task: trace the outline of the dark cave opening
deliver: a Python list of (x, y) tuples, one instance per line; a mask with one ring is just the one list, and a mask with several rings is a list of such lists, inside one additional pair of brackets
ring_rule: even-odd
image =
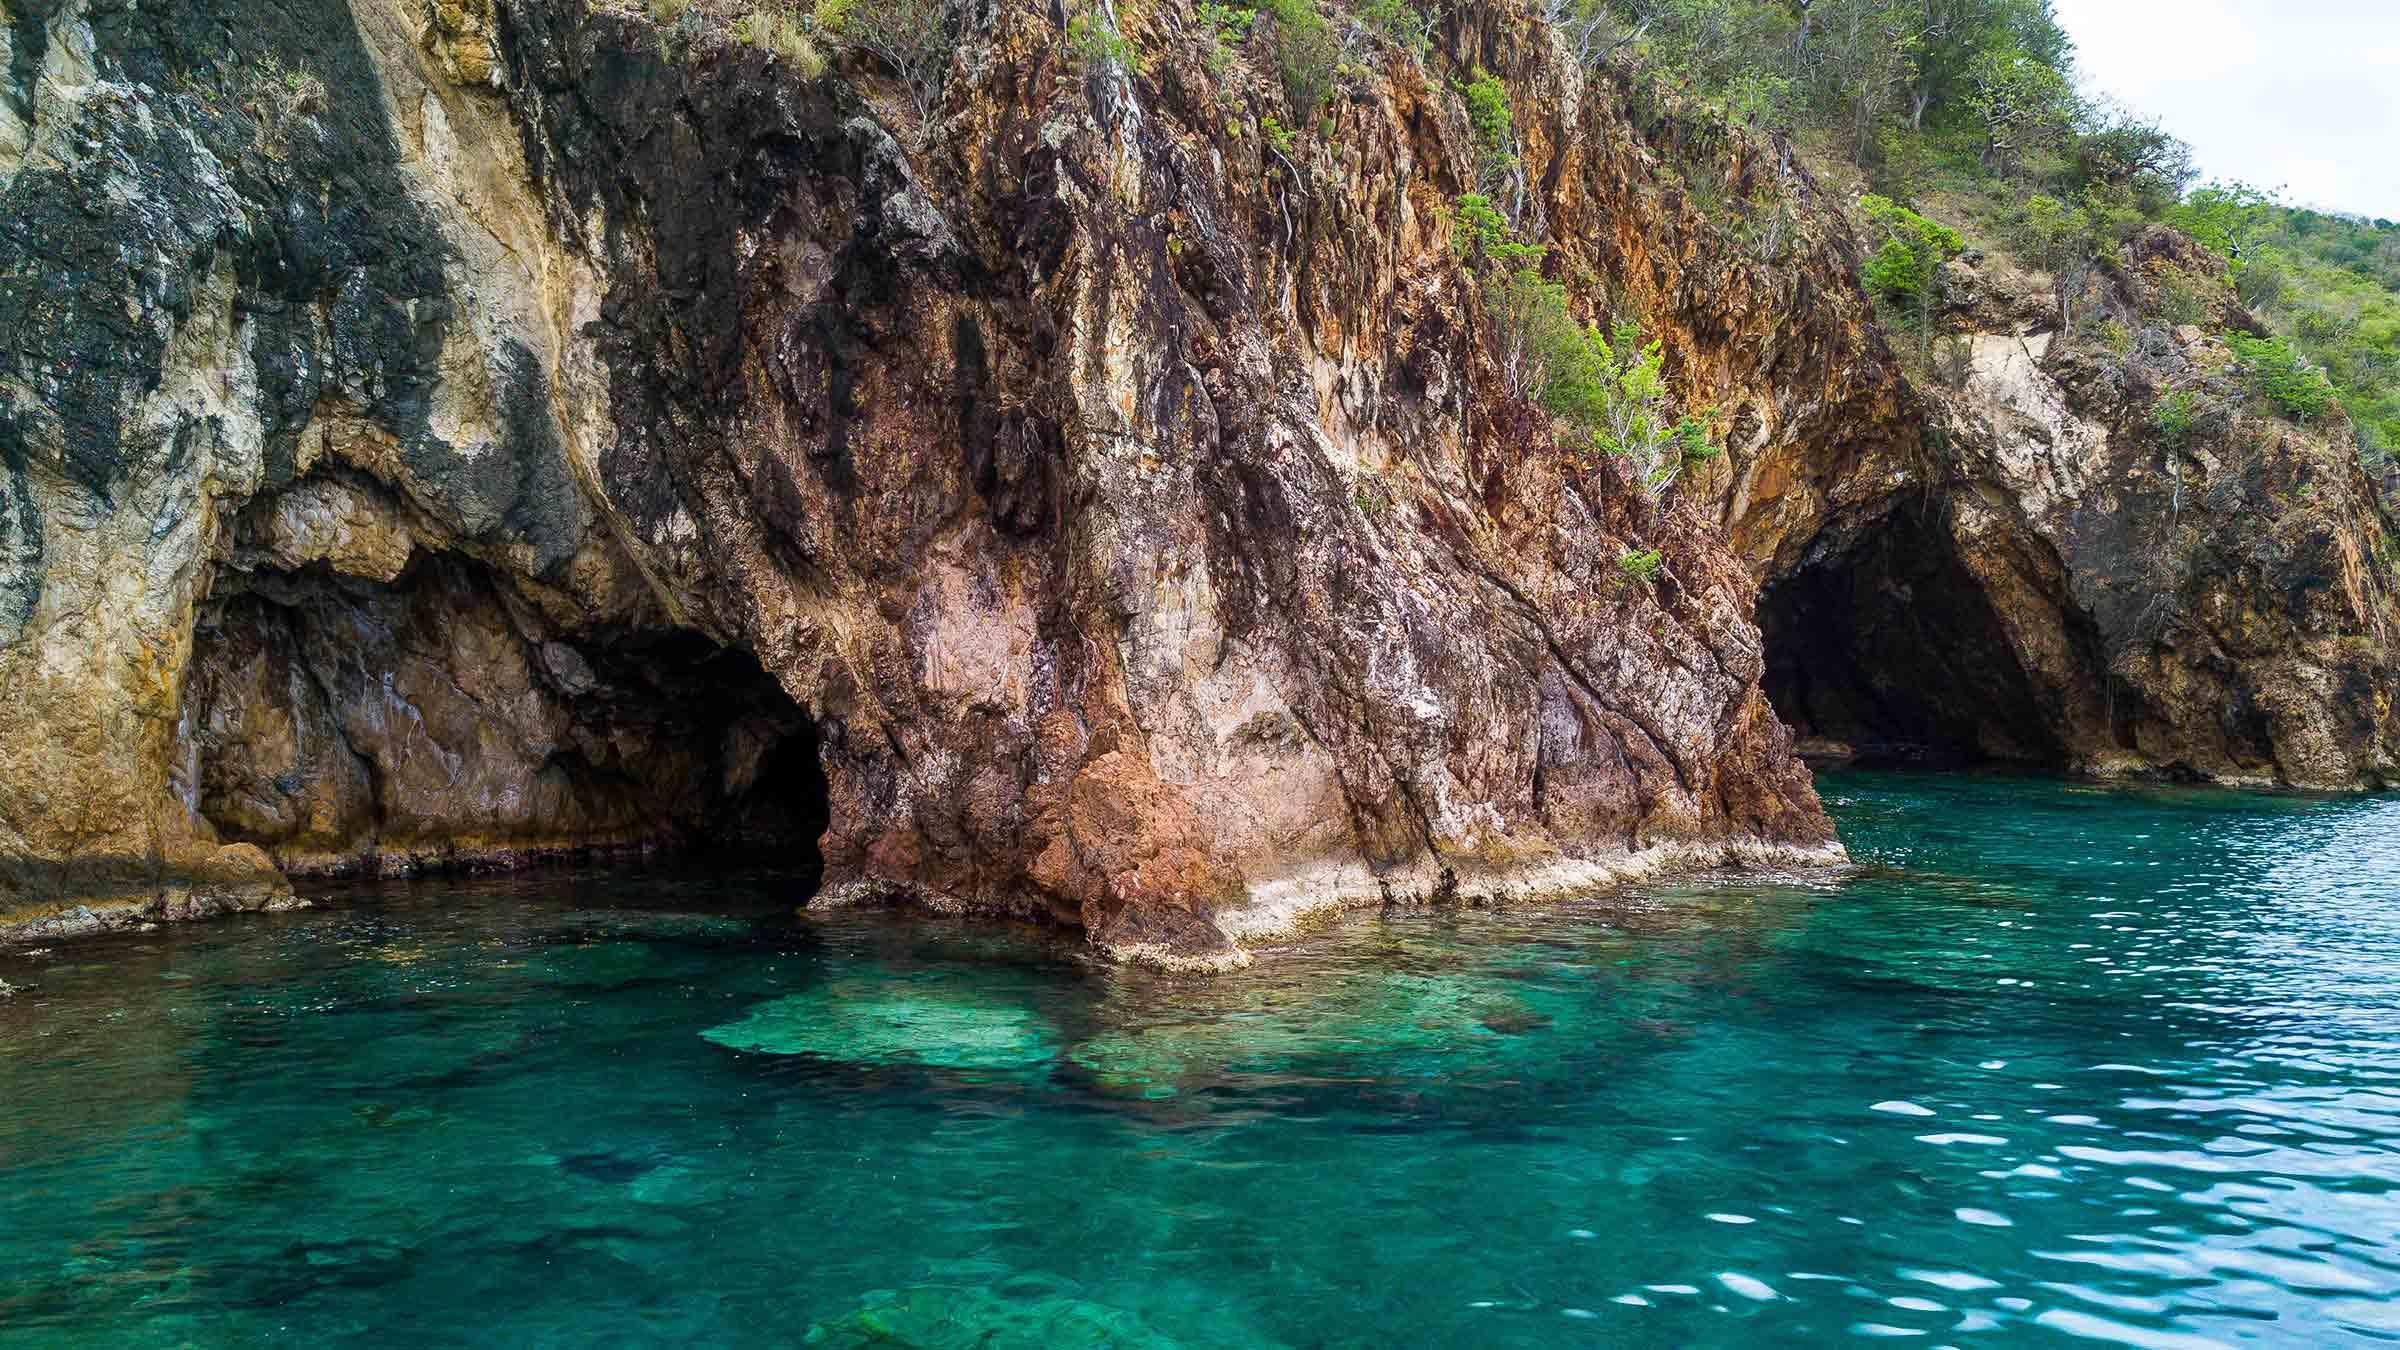
[(813, 867), (822, 866), (821, 839), (830, 822), (830, 798), (820, 756), (820, 738), (813, 723), (803, 720), (767, 753), (755, 779), (702, 834), (713, 845)]
[(818, 724), (751, 652), (691, 631), (638, 628), (561, 632), (490, 569), (454, 555), (421, 555), (390, 581), (337, 575), (322, 567), (249, 573), (210, 601), (199, 625), (185, 699), (184, 794), (224, 841), (258, 844), (292, 875), (373, 876), (499, 869), (540, 862), (645, 857), (671, 864), (789, 871), (814, 890), (831, 809)]
[(1758, 614), (1766, 651), (1765, 692), (1807, 757), (1878, 765), (2059, 767), (2066, 758), (2040, 697), (2019, 663), (1989, 596), (1961, 559), (1939, 507), (1908, 505), (1845, 537), (1762, 591)]
[(622, 637), (595, 647), (593, 664), (610, 693), (592, 709), (611, 730), (636, 725), (663, 744), (679, 746), (695, 756), (699, 775), (691, 781), (663, 781), (650, 788), (675, 827), (674, 850), (698, 861), (813, 869), (822, 865), (821, 839), (830, 822), (830, 790), (822, 767), (820, 728), (751, 653), (687, 631)]

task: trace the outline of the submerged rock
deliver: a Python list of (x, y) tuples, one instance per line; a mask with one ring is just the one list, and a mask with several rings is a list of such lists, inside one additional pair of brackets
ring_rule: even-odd
[(642, 942), (606, 940), (548, 946), (524, 963), (529, 972), (544, 982), (579, 988), (616, 988), (657, 974), (661, 968), (650, 947)]
[(732, 1049), (761, 1054), (804, 1055), (864, 1065), (912, 1064), (946, 1069), (1018, 1069), (1045, 1066), (1058, 1051), (1052, 1028), (1040, 1014), (1016, 1003), (934, 985), (844, 980), (759, 1005), (743, 1018), (701, 1032), (706, 1039)]
[(864, 1307), (844, 1318), (811, 1326), (803, 1343), (834, 1348), (908, 1347), (912, 1350), (1076, 1350), (1080, 1347), (1117, 1347), (1123, 1350), (1173, 1350), (1177, 1343), (1147, 1327), (1138, 1317), (1120, 1309), (1059, 1294), (1022, 1299), (1003, 1298), (975, 1289), (922, 1286), (870, 1295)]
[(1067, 1055), (1104, 1087), (1151, 1096), (1169, 1096), (1196, 1081), (1231, 1073), (1336, 1067), (1342, 1059), (1358, 1057), (1406, 1063), (1413, 1054), (1454, 1062), (1457, 1056), (1508, 1052), (1507, 1041), (1549, 1025), (1549, 1017), (1483, 976), (1388, 974), (1361, 977), (1328, 975), (1262, 989), (1200, 1018), (1102, 1032), (1077, 1044)]
[(730, 915), (664, 910), (593, 910), (568, 912), (553, 921), (558, 928), (588, 938), (617, 939), (650, 939), (693, 942), (744, 937), (754, 930), (751, 920)]

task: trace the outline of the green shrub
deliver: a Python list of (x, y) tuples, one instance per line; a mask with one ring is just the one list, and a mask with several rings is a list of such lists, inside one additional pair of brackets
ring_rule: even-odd
[(1663, 375), (1663, 344), (1645, 340), (1639, 325), (1619, 323), (1612, 334), (1604, 334), (1595, 326), (1570, 325), (1570, 337), (1557, 343), (1549, 362), (1539, 400), (1548, 410), (1572, 423), (1594, 451), (1628, 459), (1642, 488), (1653, 498), (1663, 497), (1685, 469), (1721, 454), (1699, 416), (1677, 414)]
[(1862, 270), (1862, 283), (1870, 294), (1897, 304), (1913, 305), (1923, 284), (1919, 254), (1897, 239), (1885, 241), (1876, 253), (1869, 256)]
[(1430, 51), (1431, 27), (1428, 17), (1410, 0), (1359, 0), (1356, 11), (1361, 21), (1416, 58), (1421, 59)]
[(1564, 286), (1544, 279), (1536, 264), (1541, 252), (1532, 250), (1509, 265), (1492, 271), (1484, 280), (1485, 299), (1495, 327), (1495, 354), (1507, 393), (1549, 405), (1551, 389), (1560, 366), (1577, 358), (1582, 349), (1581, 329), (1570, 311)]
[(1956, 231), (1932, 221), (1887, 198), (1870, 194), (1860, 201), (1868, 220), (1884, 235), (1884, 242), (1866, 264), (1861, 277), (1870, 293), (1904, 307), (1921, 309), (1930, 304), (1943, 266), (1963, 250), (1964, 240)]
[(1311, 118), (1330, 93), (1340, 53), (1339, 39), (1313, 0), (1268, 0), (1267, 11), (1274, 20), (1278, 68), (1292, 112)]
[(1247, 41), (1257, 17), (1258, 11), (1202, 0), (1194, 12), (1213, 43), (1204, 63), (1210, 73), (1220, 75), (1231, 65), (1235, 48)]
[(1657, 549), (1627, 551), (1619, 556), (1616, 563), (1624, 579), (1637, 584), (1651, 584), (1663, 564), (1663, 554)]
[(2178, 391), (2161, 398), (2152, 408), (2149, 419), (2151, 429), (2160, 446), (2171, 450), (2182, 448), (2189, 440), (2195, 419), (2196, 399), (2190, 391)]
[(1454, 200), (1454, 251), (1477, 266), (1490, 260), (1509, 268), (1538, 265), (1548, 251), (1545, 246), (1520, 242), (1514, 237), (1510, 224), (1485, 195), (1478, 193), (1465, 193)]
[(2061, 327), (2071, 329), (2073, 320), (2072, 303), (2088, 276), (2098, 253), (2107, 246), (2100, 236), (2106, 225), (2095, 223), (2092, 213), (2038, 192), (2027, 200), (2014, 226), (2012, 243), (2020, 257), (2052, 275), (2057, 298)]
[(1942, 269), (1965, 248), (1959, 232), (1928, 219), (1887, 198), (1871, 194), (1861, 198), (1861, 206), (1870, 223), (1884, 236), (1883, 242), (1863, 267), (1861, 280), (1870, 295), (1906, 316), (1919, 335), (1919, 361), (1930, 368), (1933, 342), (1933, 311), (1941, 286)]
[(2086, 188), (2083, 199), (2083, 208), (2090, 225), (2095, 247), (2101, 250), (2112, 250), (2140, 232), (2149, 221), (2132, 187), (2098, 182)]
[(2302, 422), (2319, 416), (2334, 402), (2335, 390), (2322, 370), (2308, 363), (2280, 337), (2254, 338), (2238, 334), (2227, 334), (2228, 343), (2253, 387), (2283, 412)]
[(1138, 74), (1142, 68), (1141, 56), (1130, 41), (1104, 11), (1094, 10), (1075, 16), (1069, 23), (1067, 36), (1070, 49), (1087, 64), (1111, 67)]
[(2246, 265), (2235, 273), (2235, 291), (2242, 303), (2254, 309), (2268, 309), (2278, 306), (2292, 287), (2292, 274), (2273, 248), (2260, 247)]
[(826, 59), (793, 10), (781, 5), (770, 5), (753, 10), (736, 18), (729, 31), (735, 39), (764, 49), (789, 63), (802, 78), (813, 80), (822, 75), (827, 65)]
[(1478, 67), (1472, 79), (1461, 90), (1479, 146), (1504, 146), (1513, 133), (1513, 116), (1506, 87), (1501, 80)]
[(2197, 325), (2209, 322), (2214, 308), (2224, 297), (2224, 285), (2216, 278), (2170, 266), (2161, 266), (2151, 275), (2156, 290), (2159, 317), (2173, 326)]
[(1261, 125), (1262, 137), (1274, 151), (1288, 157), (1293, 151), (1295, 144), (1295, 133), (1270, 114), (1263, 119)]
[(1459, 196), (1454, 202), (1454, 249), (1461, 257), (1483, 257), (1508, 236), (1508, 223), (1481, 193), (1467, 193)]
[(1478, 67), (1472, 80), (1461, 89), (1476, 143), (1478, 183), (1486, 192), (1497, 191), (1513, 174), (1517, 162), (1512, 111), (1505, 83)]

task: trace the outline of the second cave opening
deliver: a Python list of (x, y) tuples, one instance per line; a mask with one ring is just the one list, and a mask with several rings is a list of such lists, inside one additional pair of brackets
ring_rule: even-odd
[(2066, 755), (1985, 589), (1962, 561), (1940, 504), (1909, 504), (1811, 555), (1800, 567), (1765, 587), (1757, 611), (1766, 649), (1765, 689), (1778, 714), (1800, 739), (1802, 754), (1870, 765), (2060, 767)]

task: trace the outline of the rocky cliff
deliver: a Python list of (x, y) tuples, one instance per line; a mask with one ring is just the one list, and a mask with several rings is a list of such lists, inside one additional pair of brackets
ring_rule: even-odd
[[(7, 0), (0, 154), (0, 924), (25, 932), (282, 902), (290, 875), (507, 863), (559, 852), (701, 844), (823, 859), (827, 900), (885, 899), (1046, 915), (1122, 954), (1213, 965), (1310, 907), (1589, 884), (1668, 863), (1830, 856), (1832, 834), (1769, 693), (1818, 738), (1944, 746), (2077, 768), (2362, 785), (2391, 772), (2390, 600), (2372, 497), (2305, 436), (2239, 464), (2205, 447), (2161, 460), (2125, 397), (2017, 320), (1980, 335), (1961, 389), (1909, 379), (1872, 323), (1844, 213), (1776, 141), (1683, 106), (1628, 69), (1588, 73), (1516, 4), (1454, 10), (1424, 58), (1355, 30), (1319, 126), (1290, 109), (1265, 24), (1229, 49), (1179, 0), (1121, 15), (1139, 69), (1067, 41), (1065, 15), (1034, 0), (969, 5), (926, 115), (868, 58), (815, 65), (738, 39), (712, 4), (633, 12), (578, 0), (355, 0), (343, 5)], [(1519, 221), (1584, 314), (1632, 314), (1667, 342), (1674, 382), (1728, 449), (1658, 510), (1620, 464), (1560, 454), (1546, 414), (1509, 394), (1452, 220), (1482, 154), (1450, 76), (1484, 67), (1516, 107)], [(2162, 528), (2182, 550), (2165, 609), (2143, 575)], [(1644, 582), (1616, 560), (1652, 548), (1665, 562)], [(2163, 353), (2140, 380), (2196, 379)]]
[(1903, 489), (1831, 522), (1796, 560), (1771, 571), (1761, 610), (1771, 648), (1770, 693), (1814, 749), (1962, 761), (1995, 760), (2090, 775), (2335, 789), (2381, 789), (2400, 781), (2400, 596), (2395, 596), (2396, 530), (2361, 466), (2340, 409), (2298, 425), (2242, 380), (2223, 334), (2264, 332), (2235, 300), (2222, 263), (2174, 231), (2154, 227), (2095, 270), (2062, 284), (1994, 254), (1959, 265), (1924, 378), (1925, 439)]

